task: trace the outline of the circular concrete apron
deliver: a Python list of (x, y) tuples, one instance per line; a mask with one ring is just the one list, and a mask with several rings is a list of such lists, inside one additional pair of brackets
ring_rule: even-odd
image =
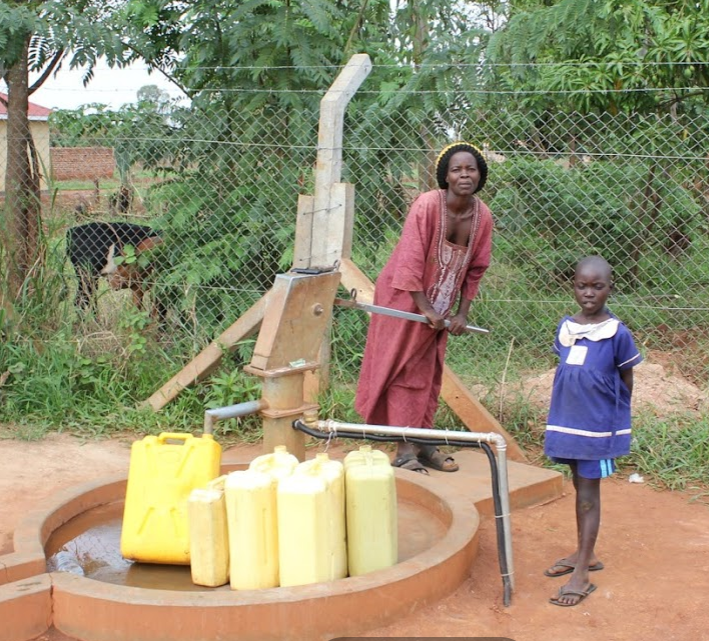
[[(150, 571), (129, 578), (130, 572), (105, 572), (105, 566), (92, 577), (52, 571), (52, 625), (65, 634), (84, 641), (269, 641), (326, 641), (391, 623), (421, 606), (434, 602), (456, 589), (467, 578), (477, 552), (479, 516), (471, 500), (440, 483), (432, 483), (430, 478), (396, 470), (400, 560), (395, 566), (361, 576), (303, 586), (257, 590), (232, 591), (227, 587), (204, 590), (188, 584), (189, 569), (180, 568), (184, 576), (151, 580)], [(126, 487), (126, 479), (105, 479), (63, 492), (47, 508), (30, 513), (15, 532), (14, 542), (17, 553), (32, 555), (39, 550), (48, 557), (66, 542), (79, 539), (81, 532), (103, 522), (104, 532), (110, 533), (120, 515)], [(117, 542), (106, 541), (106, 555), (115, 555)]]

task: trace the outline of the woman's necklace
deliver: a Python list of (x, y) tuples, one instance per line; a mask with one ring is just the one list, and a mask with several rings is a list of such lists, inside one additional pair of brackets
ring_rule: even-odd
[[(444, 241), (447, 241), (448, 216), (455, 214), (450, 214), (447, 204), (447, 194), (445, 190), (441, 190), (441, 200), (443, 212), (442, 221), (442, 227), (438, 243), (437, 252), (440, 265), (447, 266), (452, 257), (445, 255), (444, 249)], [(477, 232), (480, 220), (479, 211), (479, 199), (473, 195), (471, 207), (464, 213), (472, 212), (472, 219), (467, 239), (466, 260), (472, 249), (473, 241)]]

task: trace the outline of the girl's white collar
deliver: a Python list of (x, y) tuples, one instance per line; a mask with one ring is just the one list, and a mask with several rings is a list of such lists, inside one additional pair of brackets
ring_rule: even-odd
[(583, 324), (577, 323), (569, 319), (565, 320), (559, 332), (559, 341), (563, 346), (568, 347), (574, 345), (577, 340), (583, 338), (593, 341), (598, 341), (610, 338), (616, 334), (620, 321), (615, 318), (611, 318), (596, 324)]

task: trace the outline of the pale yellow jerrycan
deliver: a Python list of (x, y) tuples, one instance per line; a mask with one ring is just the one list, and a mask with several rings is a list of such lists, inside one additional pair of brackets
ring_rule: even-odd
[(294, 475), (285, 478), (278, 482), (278, 497), (277, 501), (279, 544), (279, 580), (282, 587), (302, 585), (330, 580), (330, 552), (327, 548), (329, 538), (327, 530), (329, 501), (326, 480), (306, 474)]
[(394, 472), (386, 453), (363, 446), (357, 453), (353, 452), (345, 465), (345, 481), (347, 540), (349, 575), (356, 576), (392, 566), (398, 561), (397, 516), (397, 499)]
[(229, 580), (229, 544), (224, 485), (226, 476), (221, 476), (207, 484), (206, 488), (192, 490), (188, 500), (188, 513), (190, 540), (190, 565), (192, 582), (196, 585), (215, 587), (225, 585)]
[(344, 470), (342, 463), (330, 459), (327, 453), (318, 453), (315, 458), (299, 464), (295, 469), (293, 475), (280, 481), (278, 491), (279, 537), (279, 556), (281, 585), (300, 585), (343, 578), (347, 576)]
[(277, 481), (291, 474), (295, 468), (299, 463), (298, 458), (289, 453), (285, 445), (279, 445), (274, 447), (274, 452), (255, 457), (249, 465), (249, 469), (269, 474)]
[(229, 543), (230, 571), (230, 587), (235, 590), (259, 589), (277, 587), (279, 583), (277, 514), (276, 504), (277, 481), (268, 474), (251, 469), (229, 473), (225, 482), (225, 490)]
[(345, 470), (351, 465), (357, 465), (365, 463), (373, 459), (379, 464), (383, 465), (390, 462), (387, 454), (383, 451), (374, 449), (369, 445), (361, 445), (358, 449), (348, 453), (345, 457), (343, 462)]
[(200, 437), (181, 433), (162, 433), (158, 436), (150, 435), (132, 444), (121, 534), (121, 553), (127, 559), (151, 563), (188, 565), (190, 561), (190, 546), (187, 501), (193, 489), (202, 487), (220, 475), (221, 447), (208, 433)]

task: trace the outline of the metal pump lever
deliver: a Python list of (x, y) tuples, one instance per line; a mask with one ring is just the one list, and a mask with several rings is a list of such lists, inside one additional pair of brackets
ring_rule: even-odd
[[(428, 319), (422, 314), (418, 314), (371, 304), (361, 303), (356, 300), (357, 291), (354, 289), (350, 291), (351, 299), (347, 299), (335, 298), (334, 304), (342, 307), (358, 309), (372, 313), (380, 314), (427, 324), (429, 323)], [(466, 325), (466, 332), (487, 334), (490, 330), (471, 325)], [(448, 328), (450, 324), (450, 320), (445, 320), (445, 327)]]

